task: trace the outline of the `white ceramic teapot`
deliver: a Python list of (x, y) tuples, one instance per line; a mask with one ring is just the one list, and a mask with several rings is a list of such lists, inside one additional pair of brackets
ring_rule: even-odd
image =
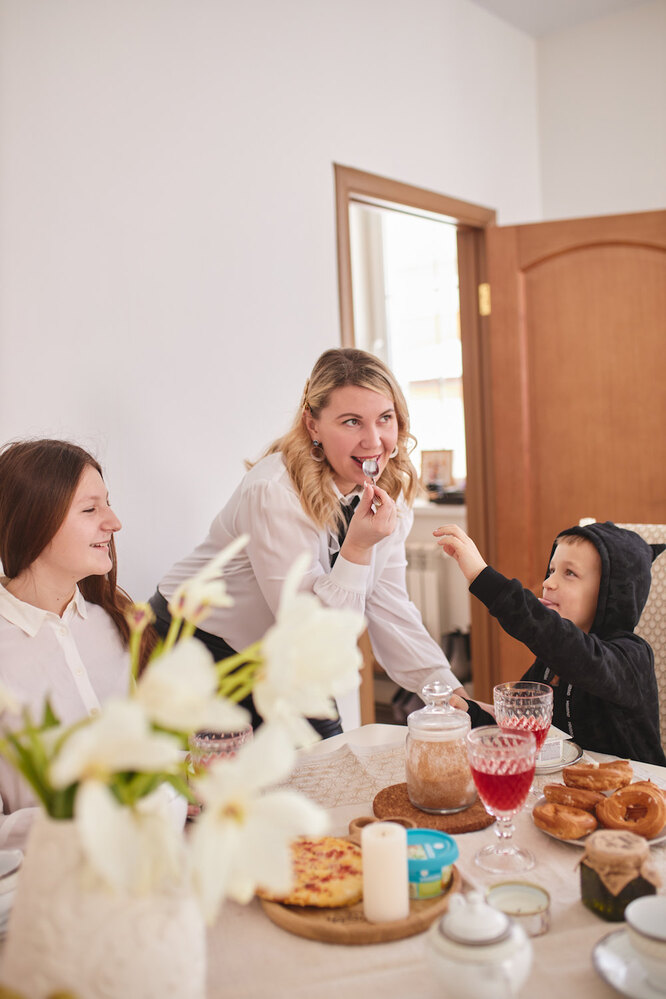
[(479, 892), (471, 892), (466, 896), (458, 894), (452, 896), (447, 913), (430, 928), (427, 938), (427, 955), (429, 964), (437, 979), (442, 985), (447, 999), (514, 999), (527, 979), (532, 963), (532, 945), (523, 929), (503, 913), (486, 904)]

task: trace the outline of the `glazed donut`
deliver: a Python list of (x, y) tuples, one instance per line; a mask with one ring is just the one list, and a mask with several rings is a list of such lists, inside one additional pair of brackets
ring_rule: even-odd
[(642, 781), (635, 782), (630, 785), (632, 789), (649, 789), (660, 793), (666, 804), (666, 794), (663, 788), (661, 788), (650, 780)]
[(632, 785), (620, 789), (597, 805), (596, 812), (599, 822), (607, 828), (633, 832), (648, 839), (655, 837), (663, 828), (666, 823), (666, 804), (660, 790), (656, 787), (650, 788), (645, 782), (639, 785)]
[(628, 760), (618, 760), (597, 764), (580, 763), (562, 768), (564, 782), (567, 786), (599, 791), (612, 791), (630, 784), (633, 776), (633, 770)]
[(533, 821), (537, 827), (560, 839), (578, 839), (595, 830), (598, 824), (594, 815), (587, 811), (577, 808), (551, 802), (534, 805), (533, 814)]
[(590, 812), (594, 812), (596, 805), (606, 798), (602, 792), (571, 787), (561, 784), (546, 784), (543, 789), (543, 793), (547, 801), (580, 809)]

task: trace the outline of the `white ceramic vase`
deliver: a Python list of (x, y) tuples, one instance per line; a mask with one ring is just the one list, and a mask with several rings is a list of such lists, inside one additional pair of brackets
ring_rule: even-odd
[(68, 991), (80, 999), (205, 999), (205, 928), (196, 901), (181, 887), (174, 887), (172, 892), (136, 897), (92, 887), (90, 872), (85, 866), (77, 831), (72, 820), (56, 821), (41, 815), (33, 825), (24, 860), (2, 959), (0, 975), (1, 981), (31, 999), (45, 999), (55, 991)]

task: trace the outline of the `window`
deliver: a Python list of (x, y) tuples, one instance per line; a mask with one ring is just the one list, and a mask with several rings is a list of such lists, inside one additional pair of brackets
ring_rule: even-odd
[[(350, 231), (355, 339), (357, 345), (382, 357), (394, 372), (405, 394), (411, 418), (411, 428), (419, 443), (411, 459), (421, 468), (421, 451), (452, 451), (452, 476), (459, 488), (466, 476), (465, 427), (464, 423), (456, 226), (451, 222), (407, 213), (400, 210), (354, 202), (350, 206)], [(437, 480), (446, 487), (453, 482)]]

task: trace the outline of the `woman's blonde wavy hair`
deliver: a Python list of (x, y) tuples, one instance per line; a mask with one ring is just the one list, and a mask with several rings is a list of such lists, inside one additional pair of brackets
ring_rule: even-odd
[(329, 402), (333, 390), (350, 385), (369, 389), (392, 399), (398, 423), (398, 454), (389, 461), (377, 483), (396, 501), (402, 493), (410, 506), (419, 490), (417, 473), (408, 455), (417, 441), (410, 432), (408, 408), (403, 393), (389, 368), (377, 357), (362, 350), (351, 348), (329, 349), (319, 357), (306, 384), (300, 406), (289, 431), (270, 445), (264, 455), (281, 452), (290, 477), (298, 492), (303, 509), (313, 522), (323, 528), (343, 524), (339, 502), (333, 487), (333, 471), (327, 460), (317, 461), (311, 457), (312, 441), (305, 425), (305, 418), (309, 413), (316, 419)]

